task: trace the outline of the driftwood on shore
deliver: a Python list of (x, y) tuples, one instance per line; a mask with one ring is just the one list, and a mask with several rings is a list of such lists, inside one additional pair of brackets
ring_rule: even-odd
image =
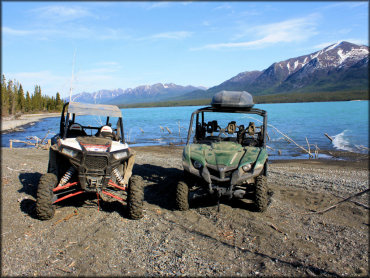
[[(14, 139), (9, 140), (9, 148), (12, 149), (13, 147), (13, 143), (21, 143), (39, 148), (48, 150), (50, 148), (51, 144), (51, 140), (49, 138), (45, 143), (45, 140), (49, 133), (49, 130), (46, 135), (41, 139), (36, 136), (29, 137), (25, 138), (29, 141)], [(32, 142), (33, 141), (35, 142)]]
[[(271, 127), (277, 132), (282, 135), (284, 140), (288, 143), (292, 143), (305, 152), (309, 155), (309, 158), (313, 158), (313, 157), (317, 158), (318, 156), (318, 148), (316, 148), (315, 152), (315, 156), (311, 153), (309, 144), (307, 139), (306, 137), (307, 146), (308, 144), (308, 149), (306, 149), (302, 146), (297, 143), (291, 138), (287, 135), (274, 126), (270, 124), (266, 124), (270, 127)], [(262, 123), (261, 121), (253, 117), (248, 116), (247, 118), (250, 118), (261, 123)], [(280, 153), (279, 154), (280, 156)]]
[(326, 133), (323, 134), (332, 142), (333, 140), (333, 138)]
[(13, 147), (13, 143), (22, 143), (28, 145), (33, 146), (37, 148), (40, 148), (48, 150), (50, 148), (51, 144), (51, 140), (49, 139), (46, 144), (42, 144), (41, 140), (40, 142), (36, 141), (36, 142), (25, 141), (14, 139), (10, 140), (9, 139), (10, 146), (9, 146), (11, 150)]

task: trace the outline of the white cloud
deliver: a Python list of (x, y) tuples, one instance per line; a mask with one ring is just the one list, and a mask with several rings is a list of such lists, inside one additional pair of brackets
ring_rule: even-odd
[(338, 30), (337, 33), (342, 34), (347, 34), (351, 32), (353, 30), (350, 28), (345, 28)]
[(2, 27), (2, 33), (5, 34), (9, 35), (20, 36), (31, 35), (35, 33), (36, 31), (29, 30), (25, 30), (15, 29), (8, 27)]
[(192, 34), (192, 32), (186, 31), (175, 31), (171, 32), (166, 32), (158, 33), (151, 35), (135, 39), (141, 41), (147, 40), (166, 39), (173, 39), (178, 40), (187, 38), (191, 36)]
[(30, 10), (30, 12), (39, 17), (54, 22), (70, 21), (73, 20), (86, 17), (93, 16), (93, 15), (88, 9), (81, 7), (76, 6), (74, 7), (58, 5), (54, 5), (50, 6), (46, 6)]
[[(22, 84), (24, 91), (29, 91), (31, 95), (34, 91), (34, 85), (40, 85), (43, 94), (51, 96), (55, 96), (56, 92), (59, 92), (63, 98), (69, 97), (69, 92), (71, 85), (72, 75), (59, 75), (47, 70), (42, 71), (32, 72), (26, 72), (4, 73), (8, 80), (16, 80)], [(100, 68), (98, 67), (85, 70), (80, 70), (75, 72), (72, 84), (73, 93), (79, 93), (85, 91), (95, 91), (101, 88), (106, 88), (106, 84), (116, 84), (120, 79), (117, 73), (121, 68), (118, 63), (112, 62), (103, 62)]]
[(214, 8), (213, 10), (230, 10), (233, 8), (228, 4), (223, 4), (221, 5), (220, 5)]
[(210, 26), (211, 25), (209, 21), (205, 20), (202, 22), (203, 27), (204, 26)]
[(304, 41), (317, 34), (316, 23), (318, 15), (314, 14), (304, 18), (297, 18), (269, 24), (252, 27), (246, 30), (245, 34), (239, 35), (239, 37), (245, 37), (247, 33), (257, 37), (257, 39), (238, 42), (230, 42), (210, 44), (197, 48), (192, 48), (191, 50), (213, 49), (236, 48), (263, 47), (267, 47), (273, 44), (282, 43)]
[(327, 5), (327, 6), (319, 8), (321, 9), (319, 10), (330, 9), (331, 9), (339, 7), (353, 9), (359, 7), (369, 8), (368, 7), (368, 1), (350, 1), (348, 2), (341, 2)]
[(194, 3), (193, 1), (183, 1), (185, 2), (180, 2), (183, 6), (187, 6)]
[(187, 31), (178, 31), (174, 32), (167, 32), (155, 34), (149, 37), (156, 39), (183, 39), (191, 36), (192, 33)]
[(150, 10), (152, 9), (161, 8), (168, 7), (170, 4), (170, 2), (167, 2), (161, 1), (159, 2), (155, 2), (147, 6), (146, 9)]
[(81, 26), (65, 26), (64, 29), (53, 28), (35, 29), (24, 30), (20, 29), (16, 29), (8, 27), (2, 27), (3, 34), (14, 36), (31, 36), (31, 40), (46, 40), (57, 37), (60, 38), (86, 39), (97, 40), (105, 40), (126, 39), (130, 38), (120, 29), (106, 28), (98, 28), (92, 29), (87, 27)]

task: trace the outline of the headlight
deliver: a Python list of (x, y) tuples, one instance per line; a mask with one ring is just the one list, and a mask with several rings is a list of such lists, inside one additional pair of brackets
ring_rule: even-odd
[(62, 150), (62, 154), (63, 153), (71, 157), (76, 157), (78, 153), (79, 152), (72, 149), (67, 148), (63, 148)]
[(203, 165), (199, 162), (195, 160), (193, 163), (193, 165), (196, 169), (200, 169), (202, 166)]
[(250, 164), (247, 164), (243, 166), (242, 167), (242, 168), (244, 172), (249, 172), (247, 171), (251, 170), (252, 166), (252, 164), (248, 163)]
[(113, 153), (113, 157), (117, 160), (120, 160), (128, 156), (128, 153), (125, 151), (121, 151), (123, 152), (119, 152)]

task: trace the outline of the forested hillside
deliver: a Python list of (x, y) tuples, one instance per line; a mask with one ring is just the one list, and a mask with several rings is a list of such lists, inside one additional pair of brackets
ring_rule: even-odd
[(57, 92), (55, 97), (51, 97), (46, 95), (42, 95), (41, 88), (39, 85), (35, 85), (34, 93), (30, 94), (29, 90), (25, 93), (22, 86), (18, 81), (14, 80), (9, 80), (7, 81), (4, 75), (2, 75), (1, 82), (1, 115), (4, 116), (15, 115), (21, 113), (47, 112), (54, 112), (61, 111), (63, 104), (59, 92)]

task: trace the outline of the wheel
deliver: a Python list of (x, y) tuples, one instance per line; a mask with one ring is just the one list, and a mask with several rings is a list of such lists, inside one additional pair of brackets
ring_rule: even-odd
[(57, 185), (58, 181), (56, 175), (52, 173), (48, 173), (41, 176), (38, 186), (37, 194), (36, 207), (36, 213), (38, 218), (42, 220), (46, 220), (50, 219), (54, 216), (55, 212), (55, 207), (53, 204), (53, 197), (54, 195), (52, 190)]
[(263, 212), (267, 209), (268, 203), (268, 192), (267, 181), (267, 177), (263, 175), (261, 175), (256, 178), (255, 191), (255, 206), (258, 212)]
[(143, 217), (143, 198), (144, 194), (143, 189), (143, 181), (141, 176), (134, 175), (129, 179), (127, 204), (129, 217), (135, 220), (139, 219)]
[(189, 189), (187, 184), (183, 181), (179, 181), (176, 188), (176, 204), (175, 202), (176, 208), (177, 210), (184, 211), (189, 209)]

